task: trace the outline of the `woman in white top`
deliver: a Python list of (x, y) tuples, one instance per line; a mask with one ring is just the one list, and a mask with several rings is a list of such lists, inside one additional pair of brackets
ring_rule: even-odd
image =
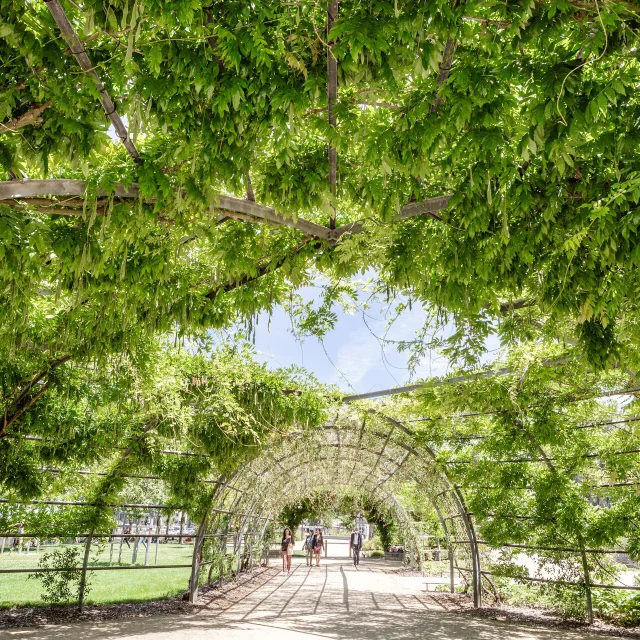
[(294, 547), (294, 539), (290, 529), (291, 528), (286, 527), (283, 533), (281, 545), (281, 553), (283, 564), (283, 573), (289, 573), (291, 568), (291, 563)]

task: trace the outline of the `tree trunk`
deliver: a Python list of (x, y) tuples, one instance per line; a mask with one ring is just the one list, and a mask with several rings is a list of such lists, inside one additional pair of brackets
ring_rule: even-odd
[(87, 567), (89, 559), (93, 534), (93, 529), (87, 537), (85, 544), (85, 549), (82, 568), (81, 578), (79, 588), (79, 601), (78, 599), (79, 610), (82, 611), (83, 609), (84, 599), (86, 587), (86, 581)]

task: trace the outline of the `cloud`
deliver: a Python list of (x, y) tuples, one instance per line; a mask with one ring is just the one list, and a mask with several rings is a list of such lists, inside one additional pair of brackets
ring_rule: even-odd
[(334, 363), (338, 371), (335, 371), (328, 382), (338, 384), (344, 387), (345, 383), (344, 377), (354, 387), (372, 370), (381, 362), (380, 346), (377, 340), (364, 327), (362, 330), (352, 331), (348, 334), (347, 341), (339, 347)]
[[(329, 381), (345, 388), (347, 383), (344, 378), (354, 387), (358, 387), (368, 374), (377, 371), (377, 378), (382, 378), (373, 388), (381, 388), (405, 383), (409, 372), (405, 369), (408, 356), (407, 352), (399, 353), (394, 342), (386, 343), (383, 349), (376, 336), (395, 341), (413, 339), (416, 330), (422, 326), (426, 315), (423, 310), (417, 307), (402, 314), (393, 324), (387, 333), (387, 321), (381, 304), (368, 311), (367, 327), (362, 320), (358, 321), (357, 316), (352, 319), (360, 325), (345, 335), (347, 339), (340, 343), (334, 356), (329, 352), (338, 371), (333, 371)], [(389, 371), (385, 371), (383, 359), (388, 361)]]

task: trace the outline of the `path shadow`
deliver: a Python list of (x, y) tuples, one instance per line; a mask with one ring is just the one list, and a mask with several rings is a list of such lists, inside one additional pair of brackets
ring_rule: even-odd
[(354, 578), (347, 566), (329, 565), (317, 571), (296, 567), (291, 575), (276, 581), (270, 580), (227, 606), (203, 607), (189, 614), (79, 623), (36, 628), (23, 628), (0, 630), (0, 640), (95, 640), (118, 639), (141, 640), (289, 640), (304, 638), (328, 638), (339, 640), (583, 640), (610, 637), (583, 632), (532, 626), (475, 618), (443, 610), (443, 606), (413, 593), (395, 593), (392, 582), (372, 583), (373, 577), (362, 576)]

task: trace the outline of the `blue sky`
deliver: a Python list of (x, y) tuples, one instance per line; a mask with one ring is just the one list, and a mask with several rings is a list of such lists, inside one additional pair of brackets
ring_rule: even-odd
[[(378, 337), (386, 334), (386, 338), (395, 341), (413, 339), (415, 332), (423, 325), (426, 315), (420, 307), (414, 305), (412, 310), (405, 310), (386, 332), (391, 310), (386, 304), (374, 302), (365, 312), (364, 318), (361, 310), (351, 314), (336, 309), (338, 321), (334, 329), (327, 334), (322, 343), (313, 336), (301, 341), (293, 334), (290, 317), (285, 310), (278, 308), (270, 318), (265, 313), (259, 317), (255, 333), (255, 347), (258, 351), (257, 358), (271, 368), (287, 367), (291, 365), (300, 366), (313, 373), (321, 382), (337, 384), (344, 392), (363, 393), (406, 384), (411, 380), (407, 364), (409, 353), (398, 351), (393, 343), (382, 345)], [(450, 371), (450, 364), (445, 358), (434, 352), (423, 359), (415, 373), (413, 379), (444, 375)], [(319, 288), (307, 287), (299, 292), (306, 301), (318, 296)], [(496, 340), (490, 339), (486, 347), (496, 349)], [(495, 358), (495, 353), (488, 353), (486, 360)]]

